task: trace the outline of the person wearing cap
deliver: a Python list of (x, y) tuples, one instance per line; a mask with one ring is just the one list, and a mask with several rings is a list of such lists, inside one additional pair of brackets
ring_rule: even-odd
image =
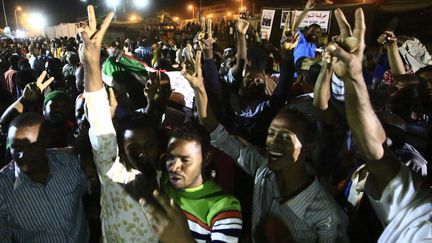
[[(43, 92), (53, 80), (52, 78), (44, 82), (42, 87), (42, 80), (45, 78), (46, 72), (44, 72), (39, 78), (37, 82), (31, 83), (26, 86), (21, 97), (10, 106), (9, 106), (0, 119), (1, 128), (5, 134), (10, 122), (17, 116), (22, 113), (30, 111), (35, 111), (42, 114), (50, 125), (49, 134), (50, 132), (48, 147), (53, 148), (66, 147), (72, 143), (72, 132), (75, 125), (74, 118), (74, 108), (73, 103), (67, 94), (61, 91), (55, 91), (49, 93), (43, 98), (42, 94)], [(42, 111), (38, 110), (43, 99), (43, 107)]]

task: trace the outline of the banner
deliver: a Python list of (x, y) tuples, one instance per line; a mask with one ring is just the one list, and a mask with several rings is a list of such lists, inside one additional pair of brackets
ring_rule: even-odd
[[(331, 12), (332, 11), (309, 11), (299, 26), (299, 28), (304, 28), (312, 24), (319, 24), (323, 32), (327, 32), (329, 27)], [(301, 13), (301, 11), (295, 11), (295, 13), (296, 19)]]
[(264, 39), (269, 40), (270, 38), (272, 28), (275, 12), (275, 10), (264, 9), (262, 10), (261, 27), (261, 38)]
[[(301, 23), (300, 22), (299, 28), (304, 28), (312, 24), (319, 24), (323, 32), (328, 32), (329, 25), (330, 23), (331, 11), (309, 11)], [(280, 28), (282, 29), (284, 28), (287, 21), (290, 25), (294, 24), (291, 22), (294, 21), (292, 17), (293, 14), (295, 14), (295, 18), (298, 18), (301, 13), (301, 11), (295, 11), (297, 10), (289, 11), (284, 11), (286, 10), (282, 11), (282, 12)]]
[(170, 79), (171, 89), (172, 87), (173, 92), (177, 92), (183, 94), (185, 102), (185, 106), (189, 108), (193, 108), (195, 92), (194, 91), (187, 80), (184, 78), (180, 71), (169, 71), (171, 72), (166, 72)]
[(76, 25), (76, 23), (63, 23), (53, 26), (45, 27), (44, 32), (47, 37), (51, 39), (56, 38), (65, 37), (63, 36), (72, 37), (76, 37), (76, 36), (78, 33), (78, 29)]

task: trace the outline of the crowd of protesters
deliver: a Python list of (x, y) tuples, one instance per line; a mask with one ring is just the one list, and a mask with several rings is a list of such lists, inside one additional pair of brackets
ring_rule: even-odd
[[(0, 165), (0, 242), (40, 242), (49, 243), (74, 242), (432, 242), (432, 215), (431, 184), (428, 161), (432, 160), (432, 58), (418, 39), (383, 30), (376, 43), (365, 43), (365, 17), (361, 8), (355, 11), (355, 25), (351, 26), (340, 9), (333, 11), (341, 33), (326, 46), (317, 43), (322, 31), (315, 23), (299, 31), (299, 25), (307, 12), (315, 6), (317, 0), (309, 0), (300, 16), (291, 24), (286, 24), (280, 46), (274, 46), (260, 38), (260, 30), (251, 25), (245, 14), (235, 21), (216, 25), (209, 19), (188, 25), (169, 39), (161, 33), (150, 33), (138, 41), (129, 39), (110, 43), (103, 42), (114, 14), (110, 12), (98, 27), (93, 7), (88, 6), (88, 22), (80, 24), (80, 36), (76, 38), (9, 40), (0, 41), (0, 115)], [(182, 93), (173, 88), (172, 74), (181, 71), (181, 81), (190, 88), (191, 94)], [(187, 97), (192, 94), (194, 104), (188, 108)], [(372, 52), (365, 45), (380, 47)]]

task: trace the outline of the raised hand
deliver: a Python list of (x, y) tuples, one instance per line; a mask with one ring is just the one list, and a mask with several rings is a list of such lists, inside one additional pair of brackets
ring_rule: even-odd
[(388, 45), (397, 43), (397, 38), (395, 34), (391, 31), (386, 31), (378, 37), (377, 42), (382, 45)]
[(201, 59), (201, 55), (202, 55), (201, 51), (197, 51), (196, 59), (195, 64), (195, 73), (192, 74), (188, 72), (187, 68), (185, 64), (182, 65), (183, 69), (182, 70), (182, 74), (189, 82), (192, 88), (196, 89), (200, 88), (204, 86), (204, 82), (202, 74)]
[(237, 31), (240, 35), (246, 35), (248, 29), (250, 24), (248, 20), (241, 18), (239, 18), (236, 23), (236, 27)]
[(148, 101), (151, 102), (157, 100), (159, 92), (160, 86), (160, 73), (158, 72), (156, 73), (157, 77), (158, 78), (154, 78), (147, 81), (144, 89), (144, 93), (147, 98)]
[(140, 204), (155, 232), (158, 235), (161, 242), (182, 242), (180, 243), (194, 242), (189, 230), (187, 220), (182, 211), (174, 202), (172, 199), (168, 199), (166, 196), (162, 195), (156, 190), (152, 193), (157, 202), (161, 207), (157, 207), (157, 206), (147, 202), (145, 199), (140, 199)]
[(209, 17), (206, 22), (204, 18), (204, 26), (207, 26), (199, 33), (198, 34), (198, 39), (201, 50), (202, 50), (205, 52), (211, 51), (212, 50), (212, 46), (214, 42), (213, 36), (212, 25), (212, 21)]
[(305, 6), (306, 11), (307, 10), (310, 10), (314, 8), (318, 0), (308, 0), (308, 1)]
[(402, 75), (406, 74), (406, 72), (403, 61), (399, 53), (398, 46), (398, 39), (392, 31), (386, 31), (378, 37), (377, 42), (382, 45), (384, 45), (387, 50), (388, 59), (390, 66), (391, 72), (395, 75)]
[(364, 39), (366, 28), (362, 9), (357, 9), (355, 13), (355, 26), (353, 32), (344, 15), (340, 9), (336, 9), (335, 12), (336, 19), (340, 29), (339, 42), (330, 44), (326, 49), (333, 57), (336, 57), (336, 61), (334, 65), (334, 71), (339, 78), (350, 80), (357, 80), (358, 77), (362, 76), (362, 66), (363, 54), (365, 47)]
[(193, 49), (192, 45), (188, 43), (186, 47), (187, 49), (186, 56), (186, 60), (194, 64), (195, 64)]
[(37, 81), (26, 85), (24, 89), (23, 94), (22, 96), (24, 100), (30, 101), (34, 101), (39, 100), (37, 99), (41, 97), (43, 91), (54, 81), (54, 78), (52, 77), (45, 81), (44, 80), (47, 74), (48, 73), (44, 70), (38, 78)]
[(101, 47), (104, 36), (108, 29), (114, 15), (113, 11), (109, 13), (104, 20), (98, 31), (97, 24), (93, 6), (89, 5), (87, 9), (88, 11), (88, 16), (89, 24), (81, 24), (80, 31), (81, 38), (83, 41), (79, 48), (79, 52), (80, 60), (84, 68), (85, 92), (93, 92), (98, 90), (103, 87), (102, 75), (100, 69), (100, 55)]
[(88, 24), (81, 24), (79, 31), (81, 35), (83, 42), (80, 46), (79, 50), (79, 54), (81, 62), (85, 65), (95, 64), (95, 63), (99, 64), (100, 60), (100, 52), (102, 43), (105, 33), (106, 33), (113, 18), (114, 14), (113, 11), (109, 13), (104, 20), (98, 31), (97, 27), (97, 23), (93, 6), (89, 5), (87, 8), (88, 12)]
[[(283, 51), (288, 51), (294, 49), (298, 42), (300, 38), (300, 36), (298, 32), (293, 33), (289, 27), (284, 31), (284, 32), (283, 36), (281, 40), (281, 47)], [(287, 24), (286, 25), (287, 27)]]
[[(351, 28), (341, 10), (337, 9), (335, 14), (340, 30), (341, 34), (339, 38), (341, 42), (337, 44), (330, 44), (326, 49), (336, 60), (333, 66), (334, 73), (344, 81), (345, 87), (345, 103), (347, 120), (352, 132), (354, 140), (367, 161), (371, 161), (380, 160), (384, 154), (384, 147), (382, 146), (386, 138), (385, 133), (371, 105), (367, 88), (363, 78), (362, 69), (363, 54), (365, 47), (364, 37), (366, 28), (362, 9), (357, 9), (355, 13), (355, 27), (351, 34)], [(383, 178), (374, 177), (379, 181), (386, 181), (381, 185), (387, 185), (387, 179), (391, 177)], [(373, 174), (371, 168), (371, 174), (379, 175), (376, 170)]]

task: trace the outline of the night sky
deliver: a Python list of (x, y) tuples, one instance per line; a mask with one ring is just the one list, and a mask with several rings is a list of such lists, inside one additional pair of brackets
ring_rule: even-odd
[[(15, 26), (14, 10), (17, 5), (21, 6), (26, 12), (37, 11), (42, 13), (47, 17), (49, 25), (57, 24), (63, 22), (74, 22), (79, 17), (84, 17), (86, 14), (86, 3), (81, 2), (81, 0), (4, 0), (6, 7), (9, 26)], [(136, 12), (144, 16), (150, 16), (163, 9), (174, 16), (175, 15), (182, 17), (189, 17), (190, 13), (187, 9), (187, 5), (191, 3), (198, 5), (199, 0), (150, 0), (152, 5), (148, 9)], [(87, 0), (88, 2), (98, 6), (97, 14), (102, 14), (106, 13), (106, 7), (105, 0)], [(133, 0), (122, 0), (126, 7), (126, 13), (127, 11), (127, 7), (132, 5)], [(4, 27), (4, 19), (3, 12), (0, 12), (0, 26)], [(207, 2), (215, 2), (215, 0), (202, 0), (203, 4)], [(230, 0), (235, 4), (239, 4), (240, 0)], [(260, 0), (256, 0), (258, 3)]]

